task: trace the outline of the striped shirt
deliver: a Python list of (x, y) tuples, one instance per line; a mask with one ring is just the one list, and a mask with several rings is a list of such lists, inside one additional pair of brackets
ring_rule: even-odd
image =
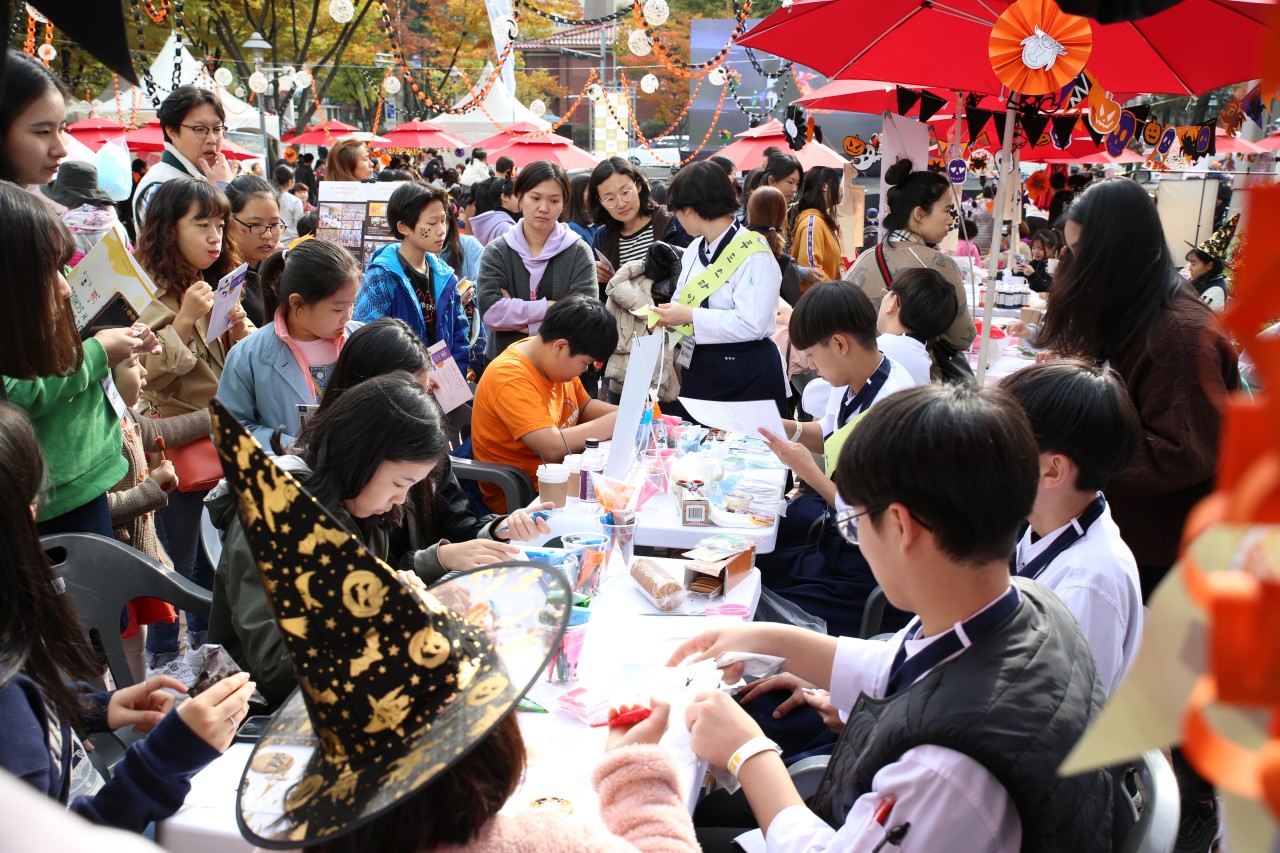
[(618, 263), (618, 268), (632, 261), (645, 259), (649, 248), (654, 242), (652, 218), (645, 226), (630, 236), (619, 236)]

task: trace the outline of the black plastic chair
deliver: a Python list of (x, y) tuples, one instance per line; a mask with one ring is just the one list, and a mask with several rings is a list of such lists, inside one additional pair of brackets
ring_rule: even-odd
[(863, 609), (863, 614), (858, 638), (871, 639), (879, 635), (884, 613), (887, 603), (887, 599), (881, 586), (877, 585), (868, 596)]
[(524, 471), (513, 466), (498, 463), (484, 462), (453, 455), (451, 462), (454, 475), (461, 481), (475, 481), (495, 483), (502, 489), (509, 511), (530, 505), (537, 493), (533, 483)]
[(1163, 752), (1150, 749), (1132, 765), (1114, 769), (1113, 848), (1118, 853), (1172, 853), (1176, 843), (1180, 819), (1180, 793), (1175, 775)]

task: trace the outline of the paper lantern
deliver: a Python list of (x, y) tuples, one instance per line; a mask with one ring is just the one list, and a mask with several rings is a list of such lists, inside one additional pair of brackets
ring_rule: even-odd
[(640, 56), (644, 56), (649, 55), (652, 51), (652, 43), (647, 34), (643, 30), (637, 29), (631, 31), (628, 37), (628, 48), (633, 55)]
[(313, 82), (313, 78), (310, 72), (305, 69), (294, 75), (294, 85), (300, 90), (305, 89), (311, 86)]
[(603, 88), (598, 83), (592, 83), (587, 89), (587, 97), (594, 102), (601, 100), (604, 94)]
[(33, 18), (39, 23), (46, 24), (50, 23), (49, 19), (30, 3), (25, 4), (26, 13)]
[(646, 0), (642, 7), (645, 20), (651, 26), (660, 26), (668, 20), (669, 16), (669, 7), (666, 0)]
[(1017, 0), (999, 16), (989, 39), (989, 57), (996, 76), (1013, 91), (1027, 95), (1039, 95), (1059, 91), (1076, 77), (1084, 67), (1092, 49), (1092, 31), (1087, 19), (1064, 13), (1053, 0)]
[(247, 93), (244, 86), (239, 86), (235, 89), (234, 93), (237, 98), (244, 99)]
[(548, 112), (544, 101), (537, 99), (528, 104), (529, 110), (535, 115), (540, 117)]
[(493, 24), (493, 32), (495, 36), (495, 46), (498, 51), (504, 50), (507, 44), (518, 37), (518, 24), (514, 16), (506, 15), (496, 19)]
[(396, 76), (389, 76), (384, 79), (382, 84), (384, 92), (388, 95), (396, 95), (401, 91), (402, 87), (401, 81)]
[(652, 73), (644, 75), (640, 82), (640, 87), (643, 92), (651, 94), (657, 91), (660, 85), (659, 79)]
[(352, 0), (330, 0), (328, 11), (331, 18), (335, 21), (342, 24), (350, 22), (354, 17), (355, 9)]
[(727, 79), (726, 75), (722, 67), (717, 67), (708, 74), (707, 78), (710, 83), (715, 86), (722, 86), (726, 83)]
[(297, 161), (298, 156), (298, 152), (295, 148), (289, 147), (283, 153), (283, 157), (286, 162), (292, 165)]
[(232, 72), (227, 67), (219, 67), (213, 74), (214, 79), (217, 84), (225, 88), (230, 86), (234, 79)]
[(56, 48), (51, 44), (46, 43), (41, 45), (37, 50), (37, 56), (46, 63), (50, 62), (56, 58), (58, 54)]
[(270, 85), (267, 77), (261, 72), (255, 72), (248, 78), (248, 86), (253, 93), (261, 94), (267, 91)]

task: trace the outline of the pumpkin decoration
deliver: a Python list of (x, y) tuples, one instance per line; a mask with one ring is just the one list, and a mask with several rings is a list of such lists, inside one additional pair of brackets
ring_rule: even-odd
[(1155, 146), (1159, 144), (1164, 128), (1156, 121), (1148, 121), (1143, 129), (1142, 138), (1144, 143), (1149, 146)]
[(1088, 122), (1095, 132), (1099, 134), (1109, 134), (1118, 127), (1120, 120), (1121, 106), (1106, 91), (1095, 85), (1090, 91), (1088, 98), (1089, 109)]
[(1083, 69), (1092, 49), (1092, 29), (1087, 19), (1063, 12), (1053, 0), (1016, 0), (997, 19), (989, 39), (989, 56), (994, 73), (1010, 90), (1026, 95), (1042, 95), (1060, 91)]
[(866, 153), (867, 147), (866, 143), (856, 134), (851, 136), (846, 136), (843, 141), (843, 151), (851, 158), (857, 158), (862, 156)]

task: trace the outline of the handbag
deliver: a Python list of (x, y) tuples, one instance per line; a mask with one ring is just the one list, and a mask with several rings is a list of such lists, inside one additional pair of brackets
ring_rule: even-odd
[(210, 436), (206, 436), (191, 443), (178, 447), (166, 447), (164, 452), (167, 459), (172, 462), (178, 477), (178, 490), (184, 493), (203, 492), (213, 488), (224, 476), (220, 458)]
[[(939, 371), (944, 382), (976, 382), (976, 378), (966, 353), (955, 348), (940, 338), (928, 342), (928, 349)], [(892, 276), (884, 255), (883, 242), (876, 245), (875, 256), (878, 267), (885, 284), (886, 291), (892, 291)]]

